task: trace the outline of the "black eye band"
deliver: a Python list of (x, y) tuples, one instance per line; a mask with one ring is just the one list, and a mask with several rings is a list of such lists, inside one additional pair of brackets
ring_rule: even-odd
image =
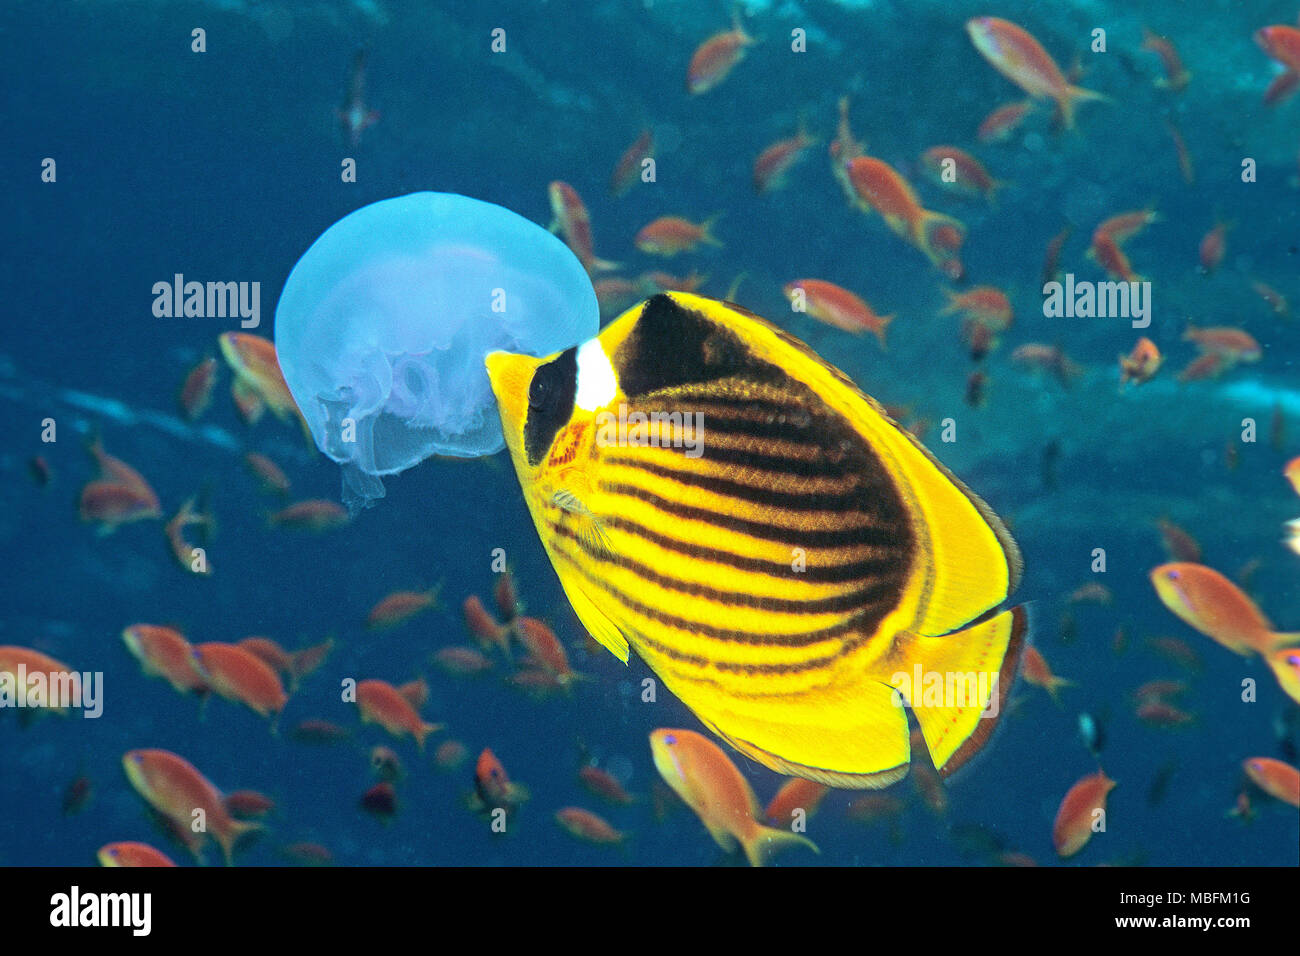
[(577, 370), (576, 347), (569, 349), (536, 370), (530, 383), (528, 396), (529, 408), (524, 427), (524, 444), (529, 465), (536, 465), (543, 458), (553, 442), (555, 434), (572, 418), (577, 386)]

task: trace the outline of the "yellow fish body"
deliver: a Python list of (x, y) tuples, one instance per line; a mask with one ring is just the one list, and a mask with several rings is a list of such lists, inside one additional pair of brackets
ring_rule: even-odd
[[(996, 611), (1016, 586), (1022, 568), (1018, 549), (998, 517), (854, 384), (793, 337), (737, 306), (685, 293), (664, 293), (628, 311), (583, 345), (545, 358), (494, 351), (486, 360), (510, 452), (539, 535), (579, 619), (597, 640), (625, 663), (632, 646), (668, 687), (715, 733), (768, 768), (842, 788), (883, 788), (906, 774), (910, 759), (909, 727), (901, 702), (911, 706), (937, 769), (950, 774), (984, 744), (1010, 688), (1026, 631), (1024, 608)], [(933, 694), (932, 674), (952, 686), (975, 674), (990, 678), (976, 694)]]

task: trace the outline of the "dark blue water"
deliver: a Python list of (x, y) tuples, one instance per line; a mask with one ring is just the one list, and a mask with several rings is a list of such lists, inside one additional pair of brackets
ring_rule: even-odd
[[(1300, 512), (1279, 471), (1300, 449), (1297, 326), (1271, 315), (1248, 287), (1261, 278), (1299, 304), (1295, 178), (1300, 98), (1268, 110), (1259, 104), (1273, 67), (1250, 37), (1260, 25), (1294, 22), (1294, 4), (1150, 4), (1141, 17), (1125, 4), (878, 4), (862, 10), (819, 1), (753, 10), (746, 27), (763, 40), (718, 90), (688, 98), (682, 80), (693, 48), (728, 22), (726, 3), (368, 4), (8, 3), (0, 17), (10, 233), (0, 271), (5, 308), (0, 407), (0, 566), (9, 572), (0, 643), (35, 647), (105, 679), (105, 716), (39, 719), (26, 729), (0, 711), (0, 864), (86, 864), (107, 841), (146, 840), (189, 862), (154, 829), (120, 769), (121, 754), (139, 746), (175, 750), (225, 790), (257, 788), (278, 802), (267, 831), (238, 861), (273, 865), (284, 843), (319, 841), (343, 864), (713, 864), (724, 857), (685, 808), (656, 823), (648, 801), (605, 808), (574, 779), (584, 759), (615, 769), (643, 797), (656, 777), (646, 738), (652, 728), (698, 726), (676, 700), (639, 701), (644, 664), (591, 655), (533, 529), (508, 459), (427, 463), (387, 484), (389, 496), (346, 528), (317, 537), (268, 529), (272, 505), (239, 462), (244, 448), (268, 453), (290, 471), (296, 497), (338, 497), (338, 468), (273, 419), (242, 426), (222, 384), (203, 423), (223, 434), (161, 427), (185, 374), (232, 322), (153, 317), (153, 283), (186, 277), (261, 282), (264, 335), (280, 288), (297, 258), (328, 225), (363, 204), (423, 188), (497, 202), (546, 225), (548, 182), (563, 178), (588, 200), (599, 255), (639, 270), (659, 267), (632, 247), (634, 232), (658, 214), (723, 215), (716, 232), (725, 245), (668, 263), (675, 273), (699, 267), (716, 297), (746, 271), (738, 301), (801, 336), (881, 401), (908, 405), (935, 424), (928, 445), (1011, 523), (1027, 560), (1021, 595), (1034, 606), (1033, 639), (1070, 686), (1059, 706), (1023, 681), (992, 745), (950, 783), (947, 812), (934, 816), (902, 782), (899, 826), (854, 823), (844, 813), (853, 794), (833, 794), (809, 828), (823, 855), (791, 851), (783, 862), (878, 865), (988, 863), (962, 836), (977, 824), (1042, 863), (1055, 862), (1050, 825), (1065, 790), (1097, 765), (1076, 737), (1077, 714), (1092, 713), (1107, 729), (1101, 764), (1115, 781), (1107, 827), (1071, 863), (1296, 864), (1297, 812), (1257, 794), (1250, 825), (1226, 816), (1244, 785), (1240, 761), (1258, 754), (1296, 760), (1283, 741), (1290, 704), (1260, 660), (1239, 658), (1186, 628), (1155, 599), (1146, 572), (1166, 558), (1153, 522), (1166, 515), (1199, 537), (1207, 563), (1229, 574), (1260, 558), (1250, 591), (1281, 629), (1297, 629), (1297, 557), (1278, 545), (1282, 523)], [(942, 142), (969, 148), (1008, 186), (993, 208), (918, 186), (923, 202), (966, 221), (968, 276), (1007, 289), (1017, 320), (986, 364), (989, 401), (978, 411), (962, 402), (970, 364), (951, 317), (938, 317), (944, 282), (920, 254), (845, 203), (824, 156), (842, 93), (869, 152), (910, 173), (921, 150)], [(341, 679), (376, 677), (399, 683), (424, 673), (433, 691), (425, 712), (475, 753), (489, 746), (533, 795), (502, 837), (462, 807), (471, 769), (441, 773), (407, 741), (393, 743), (407, 765), (397, 817), (386, 826), (359, 811), (372, 743), (392, 743), (339, 699)], [(216, 699), (205, 710), (142, 673), (117, 636), (135, 622), (172, 623), (197, 642), (266, 634), (292, 647), (336, 636), (336, 653), (292, 698), (277, 737), (251, 712)], [(1139, 335), (1122, 319), (1044, 319), (1038, 287), (1044, 243), (1072, 222), (1061, 268), (1100, 279), (1083, 251), (1097, 221), (1151, 201), (1164, 219), (1128, 247), (1135, 268), (1157, 284), (1151, 335), (1169, 362), (1155, 382), (1119, 395), (1114, 361)], [(493, 677), (457, 682), (428, 666), (437, 647), (467, 642), (457, 609), (468, 594), (490, 595), (492, 549), (505, 549), (529, 613), (550, 620), (588, 680), (569, 697), (534, 702)], [(978, 57), (961, 24), (991, 12), (1028, 27), (1063, 65), (1082, 52), (1085, 85), (1114, 101), (1081, 106), (1075, 132), (1055, 136), (1042, 116), (1006, 145), (977, 144), (978, 119), (1019, 93)], [(178, 570), (154, 521), (101, 537), (76, 519), (77, 493), (94, 472), (82, 438), (94, 429), (157, 488), (167, 514), (205, 485), (219, 523), (207, 580)], [(790, 313), (779, 286), (810, 275), (860, 291), (881, 313), (898, 312), (888, 350)], [(1180, 338), (1187, 323), (1246, 327), (1264, 346), (1264, 358), (1211, 383), (1173, 384), (1196, 350)], [(793, 132), (801, 113), (821, 140), (779, 193), (755, 197), (749, 170), (762, 147)], [(1150, 728), (1134, 718), (1130, 690), (1157, 676), (1188, 680), (1189, 728)], [(335, 120), (354, 50), (370, 44), (368, 100), (383, 118), (348, 150)], [(658, 130), (658, 182), (612, 200), (604, 188), (614, 161), (647, 123)], [(379, 636), (361, 627), (368, 608), (386, 593), (444, 582), (441, 608)], [(571, 803), (594, 810), (633, 835), (626, 853), (577, 844), (549, 819)], [(1171, 35), (1195, 77), (1180, 96), (1153, 88), (1157, 59), (1139, 49), (1142, 22)], [(1088, 370), (1070, 391), (1009, 361), (1016, 344), (1057, 343)], [(1106, 549), (1110, 606), (1078, 605), (1071, 639), (1059, 627), (1069, 591), (1089, 581), (1092, 549)], [(308, 716), (359, 729), (355, 744), (311, 749), (283, 732)], [(1211, 277), (1196, 271), (1196, 243), (1220, 216), (1234, 222), (1225, 264)], [(1145, 644), (1160, 634), (1183, 638), (1200, 654), (1202, 668), (1185, 672)], [(1183, 183), (1160, 117), (1176, 117), (1196, 161), (1196, 184)], [(62, 789), (83, 772), (96, 788), (83, 813), (61, 815)], [(736, 756), (764, 803), (783, 779)], [(25, 465), (37, 453), (51, 463), (53, 483), (37, 488)], [(509, 62), (489, 53), (490, 29), (507, 29)], [(1042, 479), (1043, 448), (1060, 447), (1054, 486)], [(1267, 438), (1275, 405), (1288, 421), (1280, 446)], [(1088, 53), (1089, 30), (1107, 29), (1108, 53)], [(809, 30), (809, 53), (789, 53), (792, 28)], [(342, 156), (357, 158), (358, 183), (338, 181)], [(954, 417), (959, 440), (939, 443), (937, 422)], [(1260, 442), (1239, 441), (1244, 417), (1258, 419)], [(57, 183), (39, 182), (42, 158), (57, 159)], [(207, 29), (207, 53), (190, 53), (192, 28)], [(44, 418), (57, 421), (58, 442), (40, 443)], [(1241, 182), (1242, 157), (1257, 161), (1257, 182)], [(69, 391), (120, 401), (121, 408), (76, 399)], [(1245, 679), (1259, 682), (1256, 701), (1241, 701)]]

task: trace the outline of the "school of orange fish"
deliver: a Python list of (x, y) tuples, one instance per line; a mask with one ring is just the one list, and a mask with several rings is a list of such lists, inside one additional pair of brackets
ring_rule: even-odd
[[(692, 809), (722, 850), (740, 850), (756, 866), (787, 845), (818, 849), (790, 825), (815, 815), (830, 791), (822, 785), (791, 778), (764, 809), (732, 760), (711, 739), (689, 730), (663, 728), (651, 734), (650, 747), (659, 776), (651, 795), (658, 820), (679, 800)], [(291, 650), (266, 637), (192, 644), (177, 628), (134, 622), (120, 636), (145, 675), (166, 681), (178, 694), (221, 697), (277, 723), (292, 694), (327, 662), (334, 640)], [(1287, 696), (1300, 703), (1300, 634), (1279, 632), (1245, 591), (1251, 569), (1242, 569), (1240, 585), (1200, 562), (1200, 547), (1188, 532), (1162, 518), (1158, 527), (1171, 561), (1149, 571), (1154, 594), (1175, 616), (1231, 653), (1262, 658)], [(471, 642), (438, 648), (430, 664), (450, 680), (504, 672), (506, 682), (534, 697), (569, 695), (584, 677), (571, 668), (565, 644), (544, 620), (524, 614), (508, 569), (498, 576), (491, 612), (477, 595), (464, 598), (461, 611)], [(261, 830), (274, 801), (255, 791), (222, 792), (182, 756), (163, 750), (137, 748), (122, 756), (123, 772), (163, 832), (201, 861), (210, 836), (229, 864), (243, 839)], [(963, 280), (964, 223), (924, 206), (904, 176), (855, 138), (845, 97), (829, 152), (831, 170), (849, 202), (919, 252), (949, 281)], [(1064, 71), (1030, 33), (1007, 20), (982, 16), (965, 24), (972, 45), (1026, 97), (994, 106), (975, 132), (979, 144), (1001, 143), (1046, 107), (1058, 132), (1074, 129), (1078, 106), (1110, 98), (1078, 86), (1081, 66)], [(622, 265), (596, 257), (589, 211), (574, 187), (558, 180), (548, 187), (554, 225), (592, 276), (606, 318), (660, 290), (695, 291), (707, 280), (696, 271), (682, 278), (653, 270), (621, 278)], [(344, 685), (361, 723), (378, 725), (399, 745), (407, 737), (440, 768), (455, 772), (470, 760), (467, 745), (448, 736), (431, 748), (427, 739), (448, 729), (421, 716), (430, 691), (424, 676), (398, 686), (375, 678)], [(225, 333), (218, 346), (233, 377), (230, 395), (241, 417), (251, 426), (267, 411), (309, 433), (281, 377), (272, 342), (246, 333)], [(102, 535), (128, 524), (165, 518), (159, 496), (137, 469), (108, 453), (97, 436), (88, 447), (99, 473), (80, 490), (80, 517)], [(818, 278), (798, 278), (782, 286), (793, 307), (839, 330), (874, 335), (883, 350), (893, 315), (880, 315), (858, 293)], [(1007, 293), (990, 284), (960, 291), (947, 290), (942, 315), (959, 315), (961, 338), (977, 362), (994, 349), (1014, 319)], [(1071, 857), (1089, 843), (1115, 783), (1099, 766), (1064, 793), (1050, 835), (1059, 858)], [(486, 746), (467, 771), (466, 807), (495, 826), (511, 819), (530, 795)], [(1180, 382), (1215, 377), (1261, 357), (1261, 345), (1240, 327), (1188, 327), (1185, 336), (1201, 353), (1179, 375)], [(973, 154), (950, 144), (926, 148), (916, 167), (943, 192), (992, 200), (1002, 185)], [(1087, 256), (1113, 280), (1138, 281), (1124, 246), (1161, 218), (1154, 205), (1114, 214), (1095, 226)], [(1258, 755), (1242, 761), (1242, 786), (1230, 814), (1248, 821), (1261, 799), (1300, 807), (1300, 771), (1281, 760)], [(723, 83), (755, 41), (738, 21), (698, 46), (687, 68), (686, 94), (702, 96)], [(213, 575), (206, 551), (215, 523), (199, 492), (188, 498), (164, 525), (167, 544), (182, 572)], [(719, 213), (701, 221), (665, 214), (636, 231), (633, 245), (645, 255), (672, 257), (715, 244)], [(1194, 722), (1185, 681), (1156, 678), (1137, 687), (1130, 698), (1137, 718), (1150, 727), (1174, 730)], [(1300, 86), (1300, 29), (1286, 24), (1261, 27), (1253, 38), (1281, 68), (1264, 99), (1276, 108)], [(795, 135), (772, 144), (754, 160), (753, 187), (759, 194), (780, 190), (816, 141), (802, 118)], [(398, 785), (406, 775), (402, 756), (382, 744), (368, 752), (376, 783), (358, 797), (358, 810), (386, 819), (399, 811)], [(395, 629), (438, 605), (439, 586), (423, 591), (396, 591), (376, 602), (363, 623), (368, 630)], [(268, 518), (275, 528), (323, 533), (347, 524), (348, 513), (332, 501), (312, 499), (287, 504)], [(617, 160), (609, 182), (615, 197), (653, 178), (654, 134), (646, 128)], [(574, 838), (598, 845), (624, 846), (627, 836), (591, 809), (569, 805), (554, 811), (555, 823)], [(358, 55), (340, 121), (351, 145), (380, 117), (365, 105), (365, 52)], [(209, 356), (185, 377), (178, 401), (191, 422), (207, 410), (220, 374), (220, 362)], [(1119, 386), (1141, 386), (1159, 373), (1164, 359), (1152, 340), (1142, 336), (1118, 361)], [(1156, 84), (1176, 97), (1193, 79), (1170, 39), (1147, 31), (1141, 49), (1159, 57), (1163, 73)], [(1013, 362), (1049, 372), (1067, 386), (1081, 370), (1058, 346), (1030, 342), (1015, 349)], [(103, 866), (174, 866), (164, 852), (140, 842), (115, 842), (98, 850)], [(576, 774), (587, 794), (614, 807), (637, 801), (613, 774), (587, 763)], [(863, 822), (896, 820), (904, 803), (894, 790), (856, 795), (845, 812)], [(1055, 674), (1039, 648), (1027, 648), (1021, 675), (1059, 703), (1073, 682)], [(327, 744), (350, 740), (353, 730), (323, 719), (305, 718), (283, 731), (294, 744)], [(0, 671), (77, 672), (30, 647), (0, 647)], [(268, 494), (288, 496), (292, 481), (270, 457), (249, 451), (246, 465)], [(1219, 220), (1199, 243), (1199, 268), (1212, 273), (1225, 259), (1230, 223)], [(916, 766), (912, 784), (926, 806), (941, 814), (948, 798), (934, 768)], [(1194, 664), (1200, 653), (1184, 640), (1151, 638), (1150, 646), (1176, 664)], [(331, 863), (330, 850), (312, 842), (284, 846), (286, 859), (303, 864)], [(1279, 318), (1290, 316), (1286, 297), (1257, 278), (1250, 289)], [(1042, 281), (1057, 277), (1068, 226), (1048, 243)], [(1068, 596), (1068, 605), (1111, 602), (1106, 586), (1089, 582)], [(75, 812), (89, 800), (90, 782), (79, 776), (64, 793), (64, 812)], [(989, 846), (986, 862), (1031, 866), (1035, 860), (1019, 850)], [(1195, 169), (1178, 130), (1165, 120), (1183, 177), (1191, 182)], [(978, 407), (987, 377), (977, 369), (966, 384), (969, 404)], [(29, 462), (37, 485), (50, 484), (51, 466), (39, 455)], [(1285, 526), (1286, 544), (1300, 556), (1299, 517)], [(1299, 456), (1286, 465), (1283, 475), (1300, 496)], [(1128, 640), (1122, 627), (1113, 641), (1117, 653)], [(1073, 611), (1067, 611), (1060, 627), (1073, 628)], [(191, 826), (200, 809), (206, 826)]]

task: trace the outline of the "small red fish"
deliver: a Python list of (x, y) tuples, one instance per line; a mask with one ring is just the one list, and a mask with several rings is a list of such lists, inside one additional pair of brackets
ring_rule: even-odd
[(774, 191), (783, 187), (788, 173), (804, 156), (808, 148), (817, 142), (809, 136), (801, 118), (799, 127), (795, 135), (772, 143), (762, 151), (755, 161), (753, 169), (754, 188), (760, 194)]
[(321, 499), (307, 499), (293, 504), (270, 516), (269, 522), (272, 526), (292, 530), (310, 531), (318, 533), (338, 528), (348, 523), (349, 519), (348, 512), (340, 505), (332, 501)]
[(966, 22), (966, 29), (975, 47), (997, 71), (1034, 98), (1055, 100), (1066, 128), (1073, 128), (1076, 103), (1092, 100), (1107, 100), (1105, 96), (1070, 84), (1055, 62), (1032, 35), (1014, 23), (995, 17), (977, 17)]
[(646, 128), (621, 156), (611, 175), (610, 191), (615, 197), (622, 196), (640, 180), (644, 161), (654, 156), (654, 141), (652, 129)]
[(1085, 776), (1073, 785), (1062, 800), (1053, 827), (1053, 841), (1057, 854), (1063, 858), (1071, 856), (1080, 851), (1098, 827), (1104, 829), (1107, 795), (1117, 785), (1099, 769), (1095, 774)]
[(757, 42), (745, 32), (740, 20), (738, 11), (733, 11), (733, 25), (731, 29), (714, 34), (700, 45), (693, 54), (687, 70), (686, 89), (689, 94), (697, 95), (707, 92), (720, 84), (746, 55), (746, 48)]
[(592, 812), (576, 807), (565, 807), (556, 812), (555, 818), (560, 827), (577, 839), (597, 845), (621, 845), (626, 839), (625, 834), (615, 829), (605, 820)]
[(711, 228), (722, 214), (718, 213), (698, 224), (681, 217), (673, 216), (660, 217), (642, 228), (633, 242), (639, 250), (648, 254), (670, 257), (683, 252), (692, 251), (702, 244), (721, 246), (721, 242), (712, 235)]
[(357, 50), (352, 62), (347, 93), (343, 106), (336, 113), (349, 146), (354, 148), (359, 144), (360, 134), (366, 129), (378, 122), (381, 114), (368, 108), (365, 103), (366, 66), (368, 51), (364, 48)]
[(1001, 142), (1009, 138), (1023, 122), (1034, 106), (1032, 98), (1007, 103), (995, 109), (986, 116), (980, 124), (977, 131), (977, 137), (981, 143)]
[(1213, 273), (1223, 261), (1226, 253), (1226, 232), (1228, 227), (1225, 222), (1219, 220), (1211, 230), (1204, 235), (1199, 244), (1198, 255), (1201, 271), (1206, 274)]
[(367, 616), (366, 625), (369, 630), (386, 629), (395, 627), (426, 611), (436, 607), (438, 595), (441, 589), (441, 583), (427, 590), (418, 592), (406, 591), (396, 591), (389, 594), (373, 606)]
[(195, 365), (187, 375), (181, 387), (178, 397), (178, 401), (186, 418), (191, 421), (198, 419), (209, 406), (216, 381), (218, 363), (215, 357), (207, 357)]
[(1156, 54), (1161, 60), (1164, 71), (1164, 77), (1157, 80), (1155, 86), (1177, 93), (1185, 89), (1191, 78), (1191, 73), (1186, 70), (1176, 49), (1168, 37), (1156, 34), (1144, 27), (1142, 49)]
[(783, 292), (796, 311), (802, 311), (827, 324), (852, 333), (872, 332), (878, 339), (883, 349), (886, 344), (886, 328), (895, 318), (894, 314), (879, 316), (871, 306), (854, 293), (833, 283), (816, 279), (799, 279), (784, 285)]

